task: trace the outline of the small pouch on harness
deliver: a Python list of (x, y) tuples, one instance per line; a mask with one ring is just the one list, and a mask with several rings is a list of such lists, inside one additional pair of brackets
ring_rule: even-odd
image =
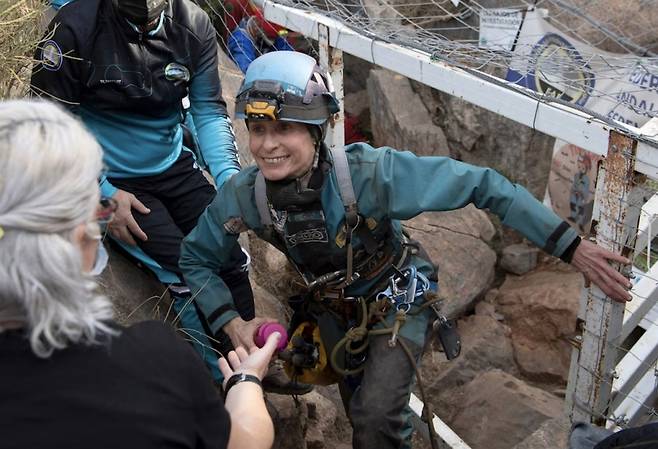
[(457, 324), (455, 320), (449, 320), (433, 307), (432, 308), (437, 316), (437, 318), (433, 324), (433, 329), (441, 345), (447, 360), (452, 360), (459, 356), (461, 349), (461, 340), (457, 328)]

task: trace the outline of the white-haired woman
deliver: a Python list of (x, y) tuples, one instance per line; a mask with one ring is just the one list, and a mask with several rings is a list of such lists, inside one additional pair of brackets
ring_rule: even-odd
[(229, 384), (225, 406), (212, 385), (211, 377), (192, 348), (163, 323), (147, 322), (124, 328), (112, 322), (112, 305), (98, 293), (91, 272), (96, 262), (101, 236), (97, 218), (99, 211), (99, 191), (97, 182), (101, 169), (101, 149), (91, 135), (70, 114), (47, 102), (11, 101), (0, 103), (0, 445), (4, 448), (84, 448), (93, 447), (186, 448), (269, 448), (273, 439), (273, 427), (264, 404), (259, 384), (280, 336), (274, 333), (263, 348), (249, 355), (240, 348), (219, 364)]

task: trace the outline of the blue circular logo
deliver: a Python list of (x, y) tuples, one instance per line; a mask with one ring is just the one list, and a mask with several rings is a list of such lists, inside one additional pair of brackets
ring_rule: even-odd
[(558, 34), (550, 33), (544, 36), (534, 47), (530, 55), (528, 73), (531, 88), (545, 96), (556, 98), (581, 106), (585, 105), (595, 85), (595, 75), (572, 44)]
[(59, 70), (61, 68), (63, 61), (63, 54), (61, 49), (57, 43), (53, 40), (48, 40), (43, 44), (41, 54), (41, 61), (42, 65), (46, 70), (55, 71)]
[(184, 66), (177, 63), (173, 62), (167, 65), (164, 72), (167, 80), (174, 81), (184, 81), (186, 82), (190, 80), (190, 73), (188, 69)]

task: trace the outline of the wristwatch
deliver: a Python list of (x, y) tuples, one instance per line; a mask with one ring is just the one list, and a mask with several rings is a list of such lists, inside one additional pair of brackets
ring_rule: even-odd
[(226, 384), (224, 391), (224, 395), (226, 396), (231, 388), (237, 384), (243, 382), (252, 382), (258, 385), (262, 388), (262, 384), (260, 380), (257, 376), (252, 375), (243, 373), (236, 373), (229, 378)]

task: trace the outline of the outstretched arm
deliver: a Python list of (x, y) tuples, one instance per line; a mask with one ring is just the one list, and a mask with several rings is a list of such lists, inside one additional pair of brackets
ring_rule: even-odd
[[(231, 418), (231, 429), (228, 449), (240, 448), (269, 449), (272, 445), (274, 438), (274, 431), (273, 424), (265, 405), (262, 388), (254, 382), (240, 382), (232, 387), (227, 393), (225, 404)], [(281, 337), (280, 333), (272, 333), (261, 350), (255, 348), (249, 353), (242, 347), (229, 353), (227, 359), (223, 358), (219, 359), (219, 366), (225, 379), (225, 387), (227, 381), (232, 375), (241, 373), (253, 375), (262, 380), (268, 368), (269, 363)]]
[(545, 251), (570, 263), (612, 299), (621, 302), (630, 300), (630, 281), (615, 269), (609, 262), (629, 264), (628, 260), (588, 241), (580, 240), (575, 230), (518, 184), (514, 184), (492, 169), (479, 167), (440, 157), (418, 157), (410, 153), (382, 149), (379, 154), (375, 180), (381, 183), (379, 204), (387, 204), (392, 218), (407, 219), (426, 211), (450, 210), (462, 207), (470, 203), (481, 209), (487, 209), (499, 216), (504, 224), (515, 229)]

